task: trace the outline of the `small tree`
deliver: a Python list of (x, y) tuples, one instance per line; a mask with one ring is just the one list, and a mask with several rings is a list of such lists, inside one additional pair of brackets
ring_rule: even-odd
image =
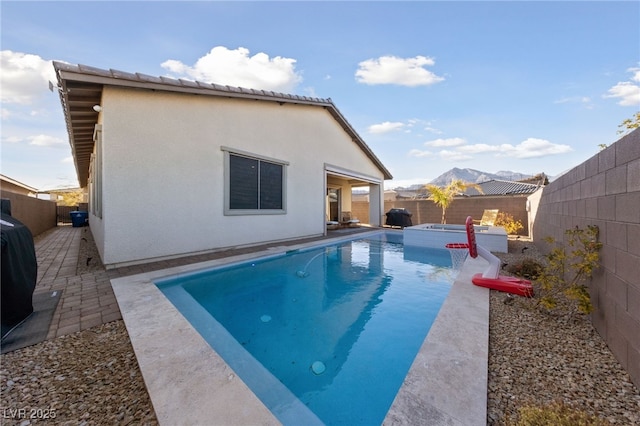
[(538, 304), (550, 310), (557, 306), (560, 296), (564, 295), (568, 299), (574, 301), (579, 312), (587, 314), (593, 311), (588, 289), (585, 283), (591, 277), (593, 272), (599, 265), (599, 251), (603, 244), (598, 241), (599, 228), (595, 225), (588, 225), (586, 229), (576, 228), (565, 231), (567, 248), (556, 244), (555, 240), (551, 236), (544, 239), (547, 243), (556, 245), (547, 256), (548, 264), (537, 279), (541, 286), (541, 294)]
[[(636, 112), (632, 117), (625, 119), (622, 123), (618, 125), (619, 131), (618, 129), (617, 134), (626, 134), (640, 127), (640, 112)], [(607, 148), (609, 146), (603, 143), (598, 145), (601, 151)]]
[(621, 129), (616, 133), (621, 134), (625, 134), (631, 131), (640, 127), (640, 111), (637, 112), (630, 118), (625, 119), (618, 127)]
[(483, 191), (479, 185), (472, 183), (466, 183), (459, 179), (454, 179), (446, 187), (440, 187), (436, 185), (430, 184), (425, 185), (425, 189), (429, 191), (430, 194), (428, 198), (442, 208), (442, 216), (441, 223), (446, 225), (446, 211), (454, 200), (455, 196), (464, 192), (466, 188), (473, 187), (482, 193)]

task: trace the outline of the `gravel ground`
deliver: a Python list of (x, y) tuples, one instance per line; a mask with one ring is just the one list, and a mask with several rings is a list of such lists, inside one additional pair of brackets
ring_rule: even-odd
[[(539, 406), (557, 403), (579, 410), (615, 425), (640, 425), (640, 393), (592, 325), (588, 316), (576, 314), (570, 316), (542, 312), (534, 306), (536, 299), (530, 299), (507, 296), (503, 293), (492, 291), (490, 298), (490, 313), (488, 407), (488, 425), (504, 425), (517, 420), (518, 408), (524, 405), (534, 405)], [(509, 240), (509, 254), (499, 256), (503, 262), (513, 264), (525, 257), (533, 258), (542, 263), (544, 259), (531, 242)]]
[(120, 320), (68, 335), (2, 355), (2, 367), (0, 371), (1, 389), (2, 425), (57, 424), (62, 425), (158, 425), (123, 321)]
[[(542, 405), (558, 402), (597, 416), (614, 425), (640, 425), (640, 393), (585, 316), (572, 317), (552, 316), (535, 310), (530, 299), (514, 298), (491, 291), (488, 402), (488, 425), (513, 424), (517, 419), (518, 407), (529, 404)], [(51, 340), (1, 356), (0, 383), (0, 405), (2, 425), (58, 424), (65, 425), (156, 425), (157, 421), (123, 322), (116, 321), (87, 330)], [(524, 256), (541, 258), (533, 244), (521, 241), (509, 241), (509, 254), (500, 255), (504, 262), (511, 263)], [(99, 263), (85, 262), (91, 246), (83, 241), (80, 255), (85, 264), (83, 270), (102, 267)], [(525, 255), (521, 254), (523, 246), (528, 247)]]

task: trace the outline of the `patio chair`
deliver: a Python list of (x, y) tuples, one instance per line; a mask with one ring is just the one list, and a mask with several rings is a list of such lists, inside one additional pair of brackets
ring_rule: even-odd
[(326, 226), (327, 230), (334, 230), (339, 228), (340, 224), (338, 221), (336, 221), (330, 220), (328, 214), (326, 217)]
[(360, 225), (360, 220), (356, 218), (351, 218), (351, 212), (343, 212), (342, 219), (340, 223), (342, 227), (359, 227)]
[(473, 220), (474, 223), (476, 223), (481, 226), (494, 226), (495, 221), (496, 221), (499, 210), (497, 209), (485, 209), (482, 216), (481, 220)]

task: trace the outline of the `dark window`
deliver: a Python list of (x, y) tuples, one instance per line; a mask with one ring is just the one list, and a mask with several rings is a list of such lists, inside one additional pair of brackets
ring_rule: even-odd
[(283, 165), (257, 159), (230, 154), (229, 159), (230, 168), (229, 173), (229, 206), (231, 210), (283, 210)]
[(232, 155), (230, 157), (230, 209), (258, 209), (258, 160)]
[(282, 209), (283, 207), (282, 203), (283, 173), (283, 166), (278, 164), (271, 163), (264, 161), (259, 161), (260, 176), (259, 183), (259, 209)]

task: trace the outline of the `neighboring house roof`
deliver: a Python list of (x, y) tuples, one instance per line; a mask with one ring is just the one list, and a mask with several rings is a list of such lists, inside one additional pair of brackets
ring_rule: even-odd
[(164, 77), (154, 77), (143, 74), (101, 69), (83, 65), (75, 65), (54, 61), (53, 65), (57, 75), (59, 90), (79, 182), (82, 187), (86, 186), (88, 180), (89, 166), (94, 143), (93, 138), (94, 129), (98, 119), (98, 114), (92, 107), (100, 104), (103, 86), (124, 87), (185, 93), (191, 93), (228, 98), (250, 99), (283, 103), (312, 105), (325, 108), (384, 175), (384, 179), (393, 179), (390, 173), (339, 111), (330, 98), (325, 99), (285, 94), (262, 90), (249, 89)]
[[(475, 184), (481, 188), (482, 192), (473, 187), (469, 187), (463, 192), (457, 195), (467, 197), (471, 196), (522, 195), (531, 194), (541, 187), (541, 184), (533, 184), (521, 182), (502, 180), (490, 180), (481, 183)], [(396, 190), (398, 199), (424, 199), (429, 197), (430, 193), (417, 190)]]
[(397, 198), (408, 199), (422, 199), (427, 198), (429, 194), (424, 192), (421, 192), (413, 190), (409, 190), (405, 191), (397, 191)]
[(464, 193), (465, 196), (511, 195), (517, 195), (530, 194), (536, 191), (541, 185), (520, 182), (501, 180), (491, 180), (476, 184), (482, 189), (482, 193), (472, 187), (467, 188)]
[(11, 192), (15, 192), (10, 189), (14, 187), (22, 189), (27, 192), (37, 193), (39, 191), (35, 188), (30, 186), (9, 177), (4, 175), (0, 174), (0, 181), (9, 186), (4, 188)]

